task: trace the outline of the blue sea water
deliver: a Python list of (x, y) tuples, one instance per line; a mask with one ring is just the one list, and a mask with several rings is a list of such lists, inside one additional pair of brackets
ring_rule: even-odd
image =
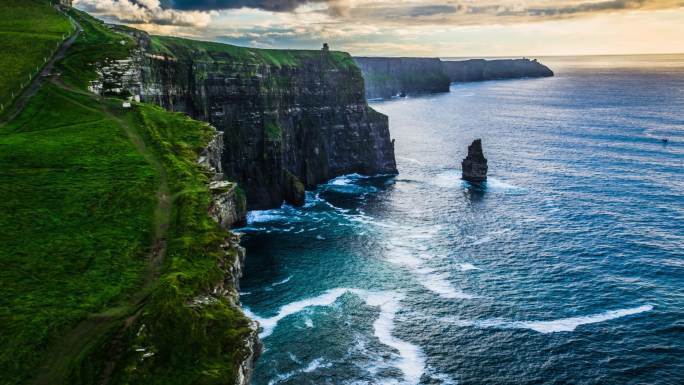
[[(240, 297), (249, 314), (260, 322), (265, 350), (256, 366), (252, 384), (684, 384), (684, 56), (649, 57), (546, 59), (557, 74), (555, 78), (500, 81), (452, 85), (451, 93), (378, 102), (373, 107), (389, 116), (400, 174), (396, 177), (347, 175), (308, 193), (306, 207), (251, 212), (243, 240), (249, 252)], [(460, 163), (471, 140), (481, 137), (491, 176), (483, 189), (460, 181)]]

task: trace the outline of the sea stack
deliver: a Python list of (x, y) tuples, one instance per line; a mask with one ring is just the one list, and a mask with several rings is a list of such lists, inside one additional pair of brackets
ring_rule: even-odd
[(482, 148), (481, 139), (475, 139), (468, 148), (468, 155), (462, 162), (462, 179), (472, 183), (480, 183), (486, 181), (487, 176), (486, 176), (488, 168), (487, 163), (487, 159), (484, 157)]

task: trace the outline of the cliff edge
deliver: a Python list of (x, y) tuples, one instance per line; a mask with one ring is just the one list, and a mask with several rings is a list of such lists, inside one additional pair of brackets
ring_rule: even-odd
[(395, 96), (400, 96), (423, 93), (448, 92), (450, 83), (449, 77), (445, 73), (442, 67), (442, 62), (437, 58), (398, 58), (376, 57), (355, 57), (354, 60), (362, 71), (365, 84), (365, 94), (368, 99), (381, 98), (389, 98)]
[(554, 76), (553, 71), (535, 59), (523, 59), (506, 59), (496, 60), (474, 59), (462, 61), (442, 61), (444, 69), (451, 82), (468, 82), (489, 80), (521, 78), (544, 77), (549, 77)]

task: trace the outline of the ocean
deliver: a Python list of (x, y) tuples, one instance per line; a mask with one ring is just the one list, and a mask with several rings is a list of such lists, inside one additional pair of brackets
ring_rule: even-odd
[[(260, 322), (264, 351), (256, 366), (252, 384), (684, 384), (684, 56), (663, 56), (550, 58), (541, 60), (557, 73), (553, 78), (493, 81), (452, 85), (451, 92), (372, 103), (373, 108), (389, 116), (392, 136), (395, 140), (399, 176), (342, 176), (308, 193), (305, 207), (250, 212), (243, 239), (247, 257), (240, 298), (249, 315)], [(485, 186), (471, 186), (460, 179), (460, 163), (474, 138), (482, 138), (484, 152), (489, 162), (489, 179)]]

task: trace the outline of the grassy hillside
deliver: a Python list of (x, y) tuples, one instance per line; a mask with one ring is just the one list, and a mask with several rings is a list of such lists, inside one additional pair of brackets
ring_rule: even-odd
[[(121, 100), (100, 98), (87, 92), (85, 87), (95, 75), (91, 65), (105, 58), (124, 58), (134, 43), (83, 13), (72, 11), (84, 30), (58, 67), (64, 76), (52, 82), (47, 81), (16, 118), (0, 127), (0, 227), (0, 315), (0, 384), (94, 384), (106, 379), (110, 383), (178, 384), (231, 382), (244, 352), (240, 349), (249, 321), (228, 300), (221, 298), (203, 306), (192, 306), (190, 301), (224, 279), (220, 264), (231, 264), (238, 255), (234, 247), (221, 248), (229, 234), (207, 216), (210, 197), (207, 174), (197, 163), (198, 151), (206, 144), (214, 131), (206, 124), (150, 105), (136, 104), (130, 109), (122, 109)], [(29, 14), (33, 2), (12, 2), (12, 14)], [(155, 355), (143, 358), (137, 349), (143, 346)], [(0, 62), (0, 74), (6, 69)]]
[(22, 83), (25, 87), (29, 81), (29, 75), (34, 76), (43, 65), (45, 57), (50, 57), (64, 36), (71, 33), (72, 27), (68, 20), (51, 6), (47, 0), (1, 0), (0, 5), (0, 69), (0, 102), (6, 109), (11, 102), (13, 92), (16, 97), (21, 89)]
[(159, 177), (133, 145), (126, 133), (114, 118), (105, 114), (97, 100), (50, 85), (32, 98), (24, 113), (0, 130), (0, 225), (5, 230), (0, 233), (0, 281), (0, 307), (3, 311), (0, 328), (4, 331), (0, 338), (0, 371), (18, 380), (41, 362), (36, 352), (56, 336), (64, 333), (89, 314), (104, 312), (114, 307), (140, 284), (146, 265), (146, 249), (152, 240), (153, 214), (156, 203), (155, 192)]

